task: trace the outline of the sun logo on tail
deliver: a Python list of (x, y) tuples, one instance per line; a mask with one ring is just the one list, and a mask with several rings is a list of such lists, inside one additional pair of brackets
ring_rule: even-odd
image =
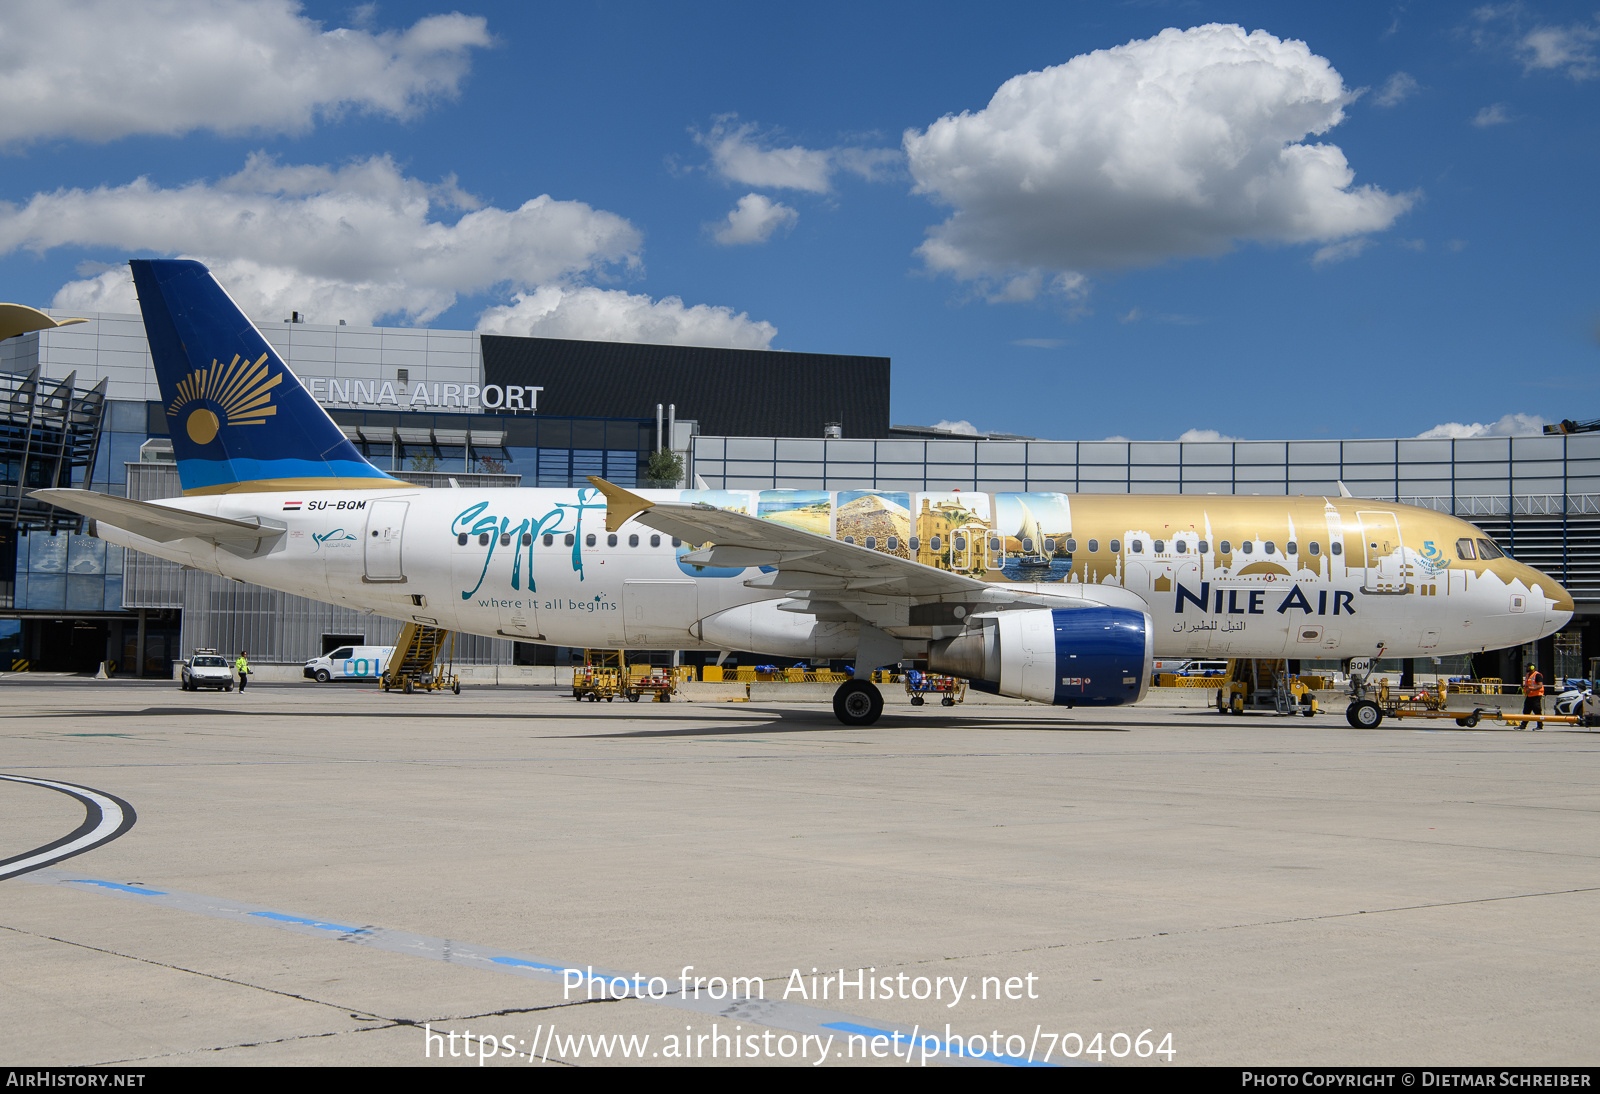
[[(264, 353), (252, 363), (236, 354), (227, 366), (221, 366), (215, 358), (210, 367), (196, 370), (177, 384), (177, 396), (165, 411), (170, 418), (182, 418), (185, 431), (193, 442), (200, 445), (208, 444), (215, 438), (222, 425), (248, 425), (261, 424), (278, 409), (271, 402), (271, 390), (281, 382), (282, 374), (272, 375), (266, 363), (268, 355)], [(182, 409), (190, 404), (198, 404), (184, 414)]]

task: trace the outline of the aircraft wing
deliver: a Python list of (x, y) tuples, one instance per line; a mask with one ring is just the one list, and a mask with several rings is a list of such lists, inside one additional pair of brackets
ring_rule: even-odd
[(614, 531), (630, 519), (687, 542), (707, 545), (682, 557), (685, 563), (723, 567), (768, 567), (775, 570), (745, 583), (810, 602), (824, 615), (838, 605), (860, 615), (854, 606), (865, 599), (904, 598), (916, 604), (943, 600), (1003, 604), (1046, 604), (1057, 607), (1099, 606), (1095, 601), (1075, 597), (1015, 590), (746, 514), (727, 511), (703, 503), (653, 502), (596, 477), (589, 479), (607, 498), (607, 530)]
[(93, 518), (156, 542), (168, 542), (185, 538), (195, 538), (218, 544), (228, 544), (256, 548), (261, 541), (284, 534), (286, 526), (232, 519), (190, 512), (159, 504), (128, 499), (82, 489), (51, 488), (32, 491), (29, 495), (61, 508)]

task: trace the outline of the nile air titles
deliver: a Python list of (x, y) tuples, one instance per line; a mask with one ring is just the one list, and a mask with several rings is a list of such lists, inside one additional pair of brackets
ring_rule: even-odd
[[(983, 580), (1003, 589), (1126, 604), (1136, 595), (1153, 617), (1158, 655), (1343, 656), (1383, 646), (1396, 656), (1497, 648), (1548, 634), (1553, 616), (1572, 610), (1569, 596), (1546, 577), (1501, 555), (1484, 533), (1457, 519), (1427, 510), (1350, 498), (1068, 495), (1057, 493), (738, 491), (648, 492), (654, 499), (711, 504)], [(267, 505), (289, 524), (286, 559), (266, 570), (223, 553), (204, 568), (284, 588), (283, 561), (297, 575), (295, 592), (477, 633), (567, 645), (705, 646), (689, 634), (697, 619), (780, 594), (750, 586), (763, 568), (697, 564), (685, 558), (694, 547), (634, 522), (607, 533), (604, 498), (586, 487), (579, 490), (416, 491), (285, 497)], [(385, 503), (405, 506), (395, 574), (375, 568), (371, 511)], [(243, 517), (269, 500), (259, 495), (217, 501), (216, 515)], [(912, 641), (939, 636), (910, 618), (890, 632)]]

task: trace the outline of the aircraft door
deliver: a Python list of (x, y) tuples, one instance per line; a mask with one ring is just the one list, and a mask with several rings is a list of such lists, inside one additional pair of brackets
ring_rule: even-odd
[(365, 580), (369, 582), (405, 582), (402, 561), (402, 532), (409, 504), (404, 501), (379, 500), (369, 503), (364, 548)]
[(1404, 576), (1404, 552), (1396, 515), (1391, 512), (1362, 511), (1357, 514), (1361, 525), (1361, 542), (1365, 571), (1361, 591), (1370, 594), (1398, 594), (1407, 591)]

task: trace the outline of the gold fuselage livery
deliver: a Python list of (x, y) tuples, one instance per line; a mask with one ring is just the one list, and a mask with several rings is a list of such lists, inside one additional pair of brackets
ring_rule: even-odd
[[(1345, 497), (1119, 496), (1048, 493), (733, 491), (642, 492), (643, 498), (715, 505), (987, 582), (997, 589), (1143, 609), (1153, 618), (1154, 656), (1338, 658), (1355, 655), (1438, 656), (1529, 643), (1563, 626), (1574, 609), (1569, 595), (1550, 577), (1501, 554), (1484, 532), (1459, 519), (1424, 509)], [(259, 554), (193, 540), (159, 544), (100, 523), (102, 538), (194, 567), (308, 597), (466, 632), (569, 646), (704, 649), (745, 648), (772, 655), (849, 658), (857, 647), (852, 623), (780, 611), (788, 593), (749, 585), (764, 568), (703, 565), (685, 559), (693, 548), (633, 520), (608, 533), (599, 490), (419, 490), (414, 488), (195, 497), (168, 505), (236, 520), (268, 515), (287, 529)], [(915, 654), (923, 643), (956, 633), (963, 613), (925, 613), (887, 597), (883, 628)], [(980, 598), (946, 595), (939, 604), (982, 610)], [(718, 620), (741, 607), (738, 632)]]

